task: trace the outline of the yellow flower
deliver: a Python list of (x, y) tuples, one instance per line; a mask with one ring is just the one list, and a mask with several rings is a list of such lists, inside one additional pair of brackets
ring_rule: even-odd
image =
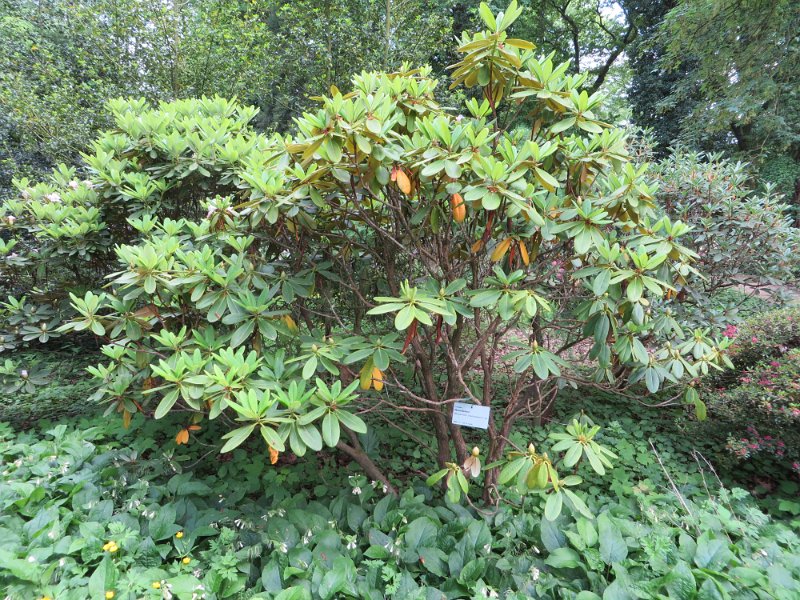
[(152, 588), (155, 589), (160, 589), (161, 587), (161, 583), (158, 581), (154, 581), (152, 584)]
[(182, 563), (186, 565), (188, 565), (191, 561), (191, 559), (187, 556), (182, 559)]
[(185, 534), (181, 531), (180, 531), (176, 533), (175, 537), (178, 539), (182, 539), (184, 535)]
[(103, 546), (103, 550), (107, 552), (113, 553), (118, 551), (119, 548), (116, 542), (112, 540), (108, 542)]
[(110, 590), (105, 592), (105, 596), (106, 600), (110, 600), (114, 598), (115, 594), (115, 592)]
[(43, 596), (38, 600), (53, 600), (48, 596)]

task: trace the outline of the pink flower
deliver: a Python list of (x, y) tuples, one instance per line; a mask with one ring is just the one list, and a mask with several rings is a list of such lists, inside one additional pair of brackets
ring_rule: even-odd
[(738, 331), (736, 326), (732, 325), (728, 325), (724, 331), (723, 332), (723, 336), (727, 337), (728, 338), (734, 338), (737, 334)]
[(757, 343), (758, 342), (758, 338), (755, 336), (754, 335), (751, 339), (752, 344), (753, 343)]
[(780, 365), (780, 363), (776, 361), (772, 361), (768, 364), (773, 367), (779, 367)]

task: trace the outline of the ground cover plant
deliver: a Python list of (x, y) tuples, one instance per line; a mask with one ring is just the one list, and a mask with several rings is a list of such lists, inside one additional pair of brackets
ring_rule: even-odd
[[(592, 518), (567, 509), (553, 522), (543, 517), (544, 502), (534, 495), (520, 496), (492, 511), (478, 512), (461, 503), (439, 500), (422, 477), (400, 470), (404, 492), (398, 497), (354, 471), (331, 468), (336, 456), (327, 451), (293, 464), (270, 466), (267, 453), (254, 440), (211, 464), (203, 458), (214, 433), (199, 432), (198, 444), (176, 445), (170, 425), (136, 418), (130, 430), (104, 419), (73, 420), (23, 433), (2, 425), (0, 447), (3, 464), (0, 583), (10, 598), (261, 598), (691, 598), (794, 598), (800, 569), (796, 528), (764, 514), (744, 489), (720, 487), (710, 470), (702, 471), (691, 455), (692, 443), (663, 429), (663, 419), (642, 419), (642, 414), (617, 412), (618, 423), (608, 422), (606, 443), (613, 443), (621, 454), (612, 486), (585, 467)], [(408, 457), (404, 466), (424, 467), (428, 462)], [(399, 440), (396, 450), (402, 453), (415, 445)], [(560, 429), (554, 426), (537, 430), (543, 437)], [(383, 447), (383, 455), (391, 461), (392, 451)], [(640, 436), (627, 433), (635, 423)]]

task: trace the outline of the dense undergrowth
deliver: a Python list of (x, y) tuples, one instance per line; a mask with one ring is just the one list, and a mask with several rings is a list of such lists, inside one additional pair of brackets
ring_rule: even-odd
[[(396, 498), (352, 470), (338, 468), (336, 454), (322, 452), (299, 461), (286, 455), (273, 467), (261, 443), (246, 444), (232, 453), (216, 457), (215, 431), (195, 431), (188, 445), (176, 445), (172, 424), (134, 419), (130, 429), (96, 416), (66, 418), (22, 432), (4, 424), (0, 430), (0, 453), (3, 462), (0, 529), (0, 583), (9, 598), (284, 598), (601, 598), (797, 598), (800, 571), (799, 504), (790, 500), (798, 488), (788, 481), (771, 496), (769, 517), (750, 494), (711, 466), (712, 443), (689, 435), (674, 422), (623, 399), (601, 398), (586, 400), (577, 394), (560, 402), (556, 422), (583, 408), (605, 424), (602, 436), (619, 454), (610, 485), (582, 467), (587, 483), (582, 495), (597, 518), (589, 519), (566, 510), (555, 523), (544, 519), (538, 496), (510, 497), (494, 510), (447, 503), (422, 481), (429, 460), (425, 446), (380, 428), (362, 441), (375, 459), (386, 462), (403, 492)], [(518, 433), (535, 441), (548, 435), (548, 427)]]

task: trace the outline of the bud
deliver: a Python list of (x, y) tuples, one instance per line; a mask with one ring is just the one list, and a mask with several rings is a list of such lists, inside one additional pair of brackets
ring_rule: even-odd
[(472, 448), (472, 456), (476, 456), (475, 457), (479, 456), (480, 452), (479, 448), (477, 446)]

